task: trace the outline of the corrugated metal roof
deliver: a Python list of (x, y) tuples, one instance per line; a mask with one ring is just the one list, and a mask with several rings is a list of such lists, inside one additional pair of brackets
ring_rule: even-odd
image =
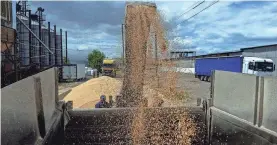
[(244, 50), (253, 49), (267, 47), (276, 46), (277, 48), (277, 44), (273, 44), (269, 45), (257, 46), (245, 48), (241, 48), (242, 52)]
[(195, 50), (183, 49), (172, 49), (171, 48), (170, 53), (175, 53), (188, 52), (192, 52), (190, 53), (197, 52)]
[(238, 53), (243, 52), (241, 50), (237, 50), (235, 51), (230, 51), (222, 52), (212, 53), (200, 55), (196, 55), (199, 56), (205, 56), (214, 55), (227, 54)]

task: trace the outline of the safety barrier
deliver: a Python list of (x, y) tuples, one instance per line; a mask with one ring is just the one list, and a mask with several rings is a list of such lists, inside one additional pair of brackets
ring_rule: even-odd
[(216, 71), (213, 73), (212, 86), (211, 107), (210, 109), (212, 118), (210, 126), (211, 136), (210, 140), (214, 140), (218, 139), (221, 142), (225, 140), (229, 142), (229, 144), (232, 139), (234, 144), (239, 143), (235, 141), (242, 142), (237, 138), (243, 138), (245, 143), (249, 144), (256, 143), (254, 144), (277, 143), (277, 104), (277, 78), (271, 77), (261, 77), (252, 75), (237, 73), (220, 71)]
[(17, 82), (6, 87), (2, 89), (1, 104), (1, 114), (2, 118), (1, 123), (2, 128), (1, 129), (2, 144), (32, 144), (39, 141), (41, 137), (42, 138), (50, 131), (53, 124), (53, 117), (57, 108), (58, 97), (57, 84), (56, 68), (52, 68)]

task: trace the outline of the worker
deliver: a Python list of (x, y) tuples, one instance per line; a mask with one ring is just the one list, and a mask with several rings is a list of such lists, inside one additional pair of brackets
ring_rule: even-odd
[(95, 108), (108, 108), (109, 107), (107, 102), (106, 101), (106, 96), (105, 95), (101, 95), (100, 97), (100, 101), (95, 105)]

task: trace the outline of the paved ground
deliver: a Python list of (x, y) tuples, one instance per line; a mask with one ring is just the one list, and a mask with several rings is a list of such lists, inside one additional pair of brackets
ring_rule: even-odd
[(190, 98), (189, 102), (193, 101), (192, 102), (196, 101), (197, 98), (208, 98), (210, 94), (210, 82), (205, 82), (198, 80), (200, 79), (195, 78), (193, 74), (188, 74), (180, 73), (179, 78), (177, 85), (177, 88), (185, 91), (188, 92), (191, 99)]
[[(89, 76), (83, 80), (77, 81), (78, 82), (71, 81), (73, 82), (67, 82), (59, 83), (58, 87), (59, 95), (60, 95), (70, 90), (72, 89), (70, 88), (73, 88), (85, 82), (91, 78), (91, 76)], [(64, 96), (60, 96), (59, 99), (62, 100)]]

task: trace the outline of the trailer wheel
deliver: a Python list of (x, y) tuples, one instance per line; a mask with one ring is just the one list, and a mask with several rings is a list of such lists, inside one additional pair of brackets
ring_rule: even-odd
[(197, 75), (197, 77), (200, 81), (201, 80), (201, 76), (199, 75)]
[(211, 77), (208, 76), (207, 78), (207, 82), (210, 82), (211, 81)]
[(203, 76), (202, 79), (202, 81), (205, 81), (206, 77), (207, 76)]
[(206, 81), (207, 80), (207, 76), (203, 76), (203, 81)]
[(204, 76), (200, 76), (200, 80), (203, 81), (204, 81)]

